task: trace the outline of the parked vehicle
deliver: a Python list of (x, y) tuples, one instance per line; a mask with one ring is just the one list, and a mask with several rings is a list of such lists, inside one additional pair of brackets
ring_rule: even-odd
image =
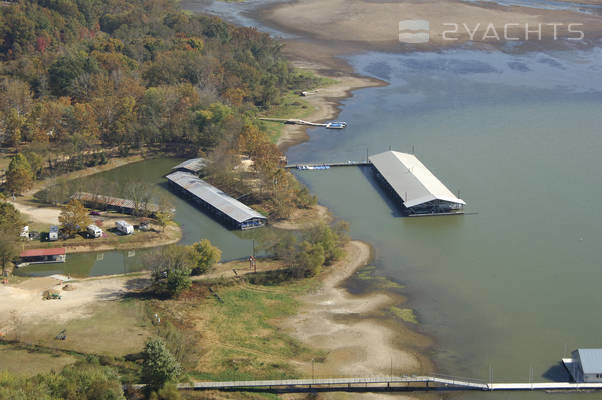
[(96, 211), (90, 211), (89, 215), (96, 216), (100, 216), (101, 214), (100, 212)]
[(93, 224), (88, 226), (87, 227), (87, 232), (90, 237), (94, 238), (98, 238), (102, 237), (103, 233), (103, 231), (97, 226)]
[(55, 225), (54, 225), (52, 226), (51, 226), (49, 231), (48, 238), (49, 241), (55, 241), (59, 239), (59, 227)]
[(123, 234), (127, 235), (132, 234), (134, 233), (134, 229), (133, 225), (130, 224), (125, 221), (121, 220), (117, 221), (116, 220), (115, 226), (117, 230)]
[(21, 231), (20, 236), (20, 237), (24, 238), (29, 239), (29, 226), (24, 226)]

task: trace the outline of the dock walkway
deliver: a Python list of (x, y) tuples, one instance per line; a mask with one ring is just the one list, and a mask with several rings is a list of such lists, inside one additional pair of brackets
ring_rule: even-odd
[(337, 167), (360, 166), (367, 166), (371, 163), (364, 161), (346, 161), (344, 162), (335, 162), (313, 163), (303, 163), (287, 164), (284, 168), (291, 169), (314, 169), (317, 167)]
[[(181, 383), (176, 386), (181, 390), (209, 390), (242, 391), (289, 392), (288, 393), (317, 391), (366, 392), (401, 391), (561, 391), (565, 392), (594, 391), (602, 390), (602, 383), (541, 382), (537, 383), (487, 383), (473, 379), (441, 376), (389, 376), (385, 377), (365, 377), (305, 379), (265, 380), (232, 381), (216, 382), (209, 381), (205, 382)], [(133, 385), (138, 389), (145, 385)]]

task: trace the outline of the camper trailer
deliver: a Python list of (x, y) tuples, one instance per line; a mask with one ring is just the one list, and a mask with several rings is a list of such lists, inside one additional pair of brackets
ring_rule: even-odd
[(122, 220), (115, 222), (116, 229), (123, 234), (128, 235), (134, 233), (134, 227), (130, 224)]
[(90, 237), (94, 238), (98, 238), (102, 237), (103, 233), (101, 229), (97, 226), (92, 224), (92, 225), (87, 226), (87, 232)]
[(59, 239), (59, 230), (58, 226), (54, 225), (52, 226), (51, 226), (49, 231), (48, 238), (49, 241), (55, 241)]

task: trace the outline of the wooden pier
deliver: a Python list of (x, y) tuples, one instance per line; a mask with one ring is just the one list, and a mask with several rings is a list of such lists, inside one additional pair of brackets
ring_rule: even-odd
[[(281, 393), (326, 392), (352, 392), (437, 391), (557, 391), (569, 392), (590, 391), (602, 391), (602, 383), (541, 382), (537, 383), (488, 383), (472, 379), (441, 376), (389, 376), (385, 377), (373, 377), (302, 379), (231, 381), (217, 382), (208, 381), (204, 382), (182, 383), (176, 386), (181, 390), (208, 390), (270, 392)], [(134, 385), (134, 387), (140, 389), (145, 385)]]
[(284, 168), (291, 169), (313, 169), (316, 167), (337, 167), (360, 166), (367, 166), (372, 165), (368, 162), (364, 161), (347, 161), (343, 162), (336, 162), (314, 163), (309, 163), (287, 164)]
[(258, 119), (260, 120), (272, 122), (278, 122), (286, 124), (302, 125), (306, 126), (325, 127), (328, 125), (325, 123), (317, 123), (306, 121), (299, 119), (294, 119), (272, 118), (267, 118), (263, 117)]

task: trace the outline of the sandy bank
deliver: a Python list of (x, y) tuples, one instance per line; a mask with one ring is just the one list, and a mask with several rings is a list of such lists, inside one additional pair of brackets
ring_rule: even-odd
[[(542, 23), (541, 41), (536, 39), (537, 34), (531, 33), (529, 41), (522, 44), (518, 41), (513, 42), (520, 48), (529, 49), (573, 46), (586, 46), (597, 42), (602, 36), (602, 16), (591, 15), (561, 10), (547, 10), (522, 7), (505, 7), (490, 3), (467, 3), (456, 0), (414, 1), (395, 2), (389, 1), (337, 0), (307, 0), (273, 4), (256, 11), (254, 17), (266, 25), (287, 32), (293, 33), (303, 38), (287, 41), (290, 52), (306, 59), (340, 68), (340, 62), (332, 57), (358, 52), (375, 51), (397, 52), (412, 51), (427, 51), (453, 48), (468, 42), (481, 47), (503, 47), (509, 42), (504, 39), (505, 25), (510, 24), (507, 28), (507, 37), (525, 39), (525, 28), (527, 23), (532, 29)], [(429, 22), (429, 43), (412, 44), (399, 43), (399, 22), (405, 20), (425, 20)], [(563, 39), (580, 37), (568, 31), (568, 24), (575, 23), (584, 24), (573, 28), (584, 31), (584, 40), (574, 41), (554, 40), (554, 29), (550, 23), (564, 23), (557, 27), (557, 38)], [(451, 29), (450, 22), (459, 25), (457, 32), (445, 33)], [(500, 40), (494, 39), (493, 30), (497, 32)], [(457, 40), (445, 40), (450, 37)]]
[[(304, 98), (314, 110), (314, 111), (304, 119), (314, 122), (325, 122), (334, 119), (340, 111), (340, 101), (345, 98), (351, 97), (353, 91), (358, 89), (385, 85), (385, 83), (375, 79), (334, 72), (327, 66), (311, 62), (297, 61), (291, 62), (296, 68), (310, 70), (317, 75), (329, 78), (335, 79), (337, 83), (315, 90), (314, 93)], [(306, 141), (308, 137), (307, 132), (307, 127), (298, 125), (285, 125), (281, 135), (277, 143), (278, 147), (283, 151), (292, 146)]]
[[(321, 377), (387, 375), (391, 374), (391, 361), (394, 374), (407, 374), (424, 371), (429, 368), (420, 357), (409, 351), (400, 349), (397, 336), (406, 332), (403, 328), (393, 329), (374, 318), (379, 310), (391, 304), (394, 300), (388, 295), (380, 293), (362, 297), (352, 296), (341, 286), (357, 269), (367, 264), (371, 257), (370, 247), (365, 242), (353, 241), (348, 244), (346, 257), (329, 268), (325, 273), (320, 289), (301, 298), (304, 304), (300, 313), (281, 324), (290, 334), (304, 343), (327, 352), (325, 359), (314, 364), (315, 375)], [(311, 365), (304, 365), (304, 372), (307, 376), (311, 375)]]

